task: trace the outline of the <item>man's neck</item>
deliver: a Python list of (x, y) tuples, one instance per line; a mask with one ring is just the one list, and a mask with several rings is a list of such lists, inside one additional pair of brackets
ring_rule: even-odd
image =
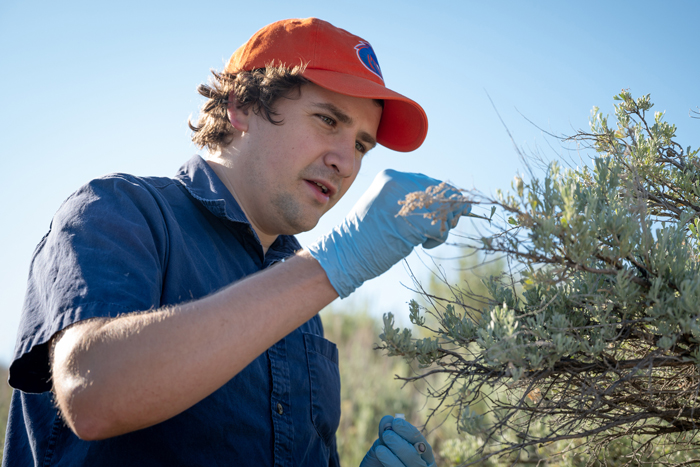
[(237, 195), (233, 181), (235, 168), (232, 164), (231, 159), (219, 153), (220, 154), (209, 154), (206, 158), (206, 162), (224, 184), (239, 205), (259, 239), (264, 253), (266, 254), (270, 246), (276, 239), (278, 235), (268, 235), (262, 232), (255, 224), (253, 218), (249, 213), (243, 200)]

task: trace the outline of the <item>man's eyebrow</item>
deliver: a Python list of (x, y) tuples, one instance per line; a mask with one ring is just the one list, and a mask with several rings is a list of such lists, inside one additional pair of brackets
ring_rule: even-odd
[[(315, 102), (311, 104), (315, 107), (323, 109), (329, 112), (340, 122), (344, 124), (353, 124), (353, 119), (343, 111), (339, 108), (333, 104), (325, 102), (321, 102), (319, 103)], [(359, 133), (359, 138), (363, 141), (367, 143), (371, 146), (369, 149), (373, 148), (377, 143), (376, 139), (367, 132), (363, 131)]]
[(339, 108), (333, 104), (329, 103), (313, 103), (312, 105), (323, 109), (328, 111), (332, 113), (335, 118), (340, 122), (344, 124), (352, 124), (354, 120), (343, 111)]
[(359, 135), (360, 139), (365, 142), (369, 144), (371, 146), (366, 150), (372, 149), (377, 143), (376, 139), (372, 137), (369, 133), (362, 131)]

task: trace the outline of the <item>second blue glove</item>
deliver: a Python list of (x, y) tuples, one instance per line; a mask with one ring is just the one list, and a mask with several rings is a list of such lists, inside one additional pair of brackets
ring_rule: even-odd
[(435, 461), (432, 448), (423, 435), (414, 426), (402, 419), (396, 419), (388, 415), (382, 418), (379, 425), (379, 434), (378, 438), (368, 452), (359, 467), (435, 467)]

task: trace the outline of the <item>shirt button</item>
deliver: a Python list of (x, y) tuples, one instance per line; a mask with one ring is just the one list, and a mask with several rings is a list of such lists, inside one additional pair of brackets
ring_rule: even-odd
[(283, 407), (281, 403), (278, 403), (277, 406), (277, 410), (278, 414), (282, 415), (284, 411), (283, 412)]

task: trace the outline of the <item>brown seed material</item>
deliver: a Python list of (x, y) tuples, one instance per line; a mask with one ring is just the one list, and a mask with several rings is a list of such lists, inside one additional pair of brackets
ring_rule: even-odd
[[(441, 221), (441, 233), (447, 230), (447, 223), (450, 213), (456, 205), (463, 205), (470, 202), (468, 198), (457, 192), (447, 196), (448, 191), (454, 192), (456, 188), (442, 181), (439, 185), (430, 186), (424, 191), (412, 192), (406, 195), (405, 199), (399, 202), (402, 207), (397, 216), (421, 215), (425, 218), (430, 219), (433, 225)], [(453, 218), (451, 227), (455, 227), (460, 218)], [(440, 205), (436, 208), (432, 206), (436, 204)], [(415, 212), (420, 210), (425, 210), (422, 212)]]

